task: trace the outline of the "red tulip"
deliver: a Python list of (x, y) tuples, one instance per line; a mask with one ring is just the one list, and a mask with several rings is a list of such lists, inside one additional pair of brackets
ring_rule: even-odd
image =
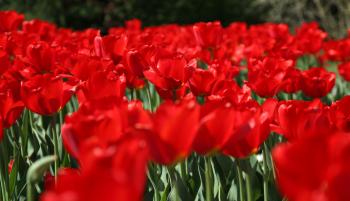
[(343, 80), (350, 81), (350, 62), (345, 62), (341, 64), (338, 67), (339, 74), (345, 79)]
[[(23, 81), (21, 85), (21, 96), (24, 103), (27, 108), (36, 113), (43, 115), (50, 115), (55, 113), (59, 111), (69, 101), (71, 97), (75, 92), (75, 83), (71, 81), (71, 77), (56, 76), (49, 74), (44, 74), (42, 75), (37, 75), (26, 81)], [(68, 81), (63, 80), (68, 78)]]
[(153, 118), (155, 128), (151, 137), (151, 141), (155, 144), (151, 148), (151, 156), (153, 161), (163, 164), (171, 164), (176, 162), (188, 156), (191, 150), (194, 139), (195, 139), (198, 127), (199, 115), (199, 107), (194, 100), (184, 100), (180, 103), (165, 102), (159, 106)]
[[(14, 159), (11, 159), (8, 164), (8, 174), (11, 174), (15, 160), (14, 162)], [(1, 136), (0, 138), (1, 140)]]
[(8, 53), (6, 51), (2, 50), (0, 50), (0, 76), (4, 73), (10, 68), (11, 68), (11, 65)]
[(246, 157), (251, 154), (256, 152), (260, 146), (266, 139), (270, 133), (269, 124), (270, 123), (269, 114), (265, 112), (260, 108), (252, 108), (250, 109), (236, 109), (234, 112), (233, 117), (231, 121), (233, 126), (230, 137), (226, 142), (222, 149), (223, 153), (234, 157), (241, 158)]
[(109, 60), (103, 60), (96, 57), (92, 57), (87, 55), (80, 54), (76, 56), (72, 56), (72, 60), (76, 61), (72, 64), (72, 69), (70, 69), (70, 72), (77, 78), (83, 81), (85, 81), (98, 71), (106, 71), (106, 70), (115, 68), (113, 63)]
[(215, 99), (225, 100), (229, 102), (235, 106), (236, 107), (241, 107), (245, 108), (246, 107), (250, 108), (253, 107), (257, 107), (258, 105), (257, 101), (254, 100), (251, 95), (251, 90), (248, 86), (244, 84), (241, 89), (235, 81), (231, 80), (220, 80), (215, 83), (212, 91), (212, 95), (207, 98), (210, 100), (217, 100)]
[(127, 46), (128, 40), (127, 36), (123, 35), (118, 36), (116, 35), (109, 35), (107, 36), (102, 37), (103, 47), (105, 51), (105, 52), (115, 63), (119, 63), (123, 56)]
[(227, 102), (219, 101), (209, 101), (204, 104), (200, 109), (200, 117), (199, 126), (195, 140), (194, 139), (193, 149), (197, 152), (201, 154), (206, 154), (215, 151), (219, 151), (226, 142), (230, 138), (234, 124), (232, 123), (233, 119), (234, 111), (231, 104)]
[(275, 132), (281, 134), (289, 140), (292, 141), (303, 139), (318, 138), (323, 136), (327, 136), (328, 134), (333, 132), (335, 128), (331, 120), (330, 112), (330, 108), (328, 106), (324, 106), (319, 100), (315, 100), (311, 102), (296, 100), (291, 100), (289, 101), (282, 101), (277, 104), (275, 111), (275, 116), (274, 118), (275, 122), (271, 125), (271, 129)]
[(102, 99), (102, 101), (86, 102), (80, 106), (78, 111), (67, 117), (62, 128), (62, 132), (63, 142), (68, 152), (77, 158), (80, 159), (82, 147), (89, 143), (97, 144), (100, 146), (105, 147), (118, 141), (121, 137), (130, 133), (135, 133), (139, 131), (152, 130), (152, 123), (151, 118), (147, 112), (143, 109), (141, 104), (136, 102), (124, 103), (117, 105), (113, 102), (108, 102)]
[(305, 23), (300, 27), (296, 30), (296, 34), (294, 43), (295, 43), (299, 50), (300, 50), (305, 53), (309, 53), (312, 54), (316, 53), (321, 49), (323, 41), (327, 36), (327, 33), (326, 33), (319, 29), (319, 25), (315, 22), (311, 22), (313, 23)]
[(336, 125), (339, 130), (346, 132), (350, 132), (350, 106), (349, 108), (350, 100), (350, 96), (344, 96), (343, 98), (338, 101), (332, 103), (331, 110), (331, 115), (333, 123)]
[(286, 60), (281, 58), (265, 57), (262, 61), (251, 60), (248, 66), (248, 86), (255, 92), (260, 96), (265, 97), (271, 97), (275, 95), (280, 91), (281, 91), (282, 87), (287, 78), (287, 70), (293, 67), (293, 60)]
[(316, 98), (324, 97), (325, 96), (331, 91), (335, 84), (336, 75), (332, 72), (327, 72), (324, 68), (318, 67), (320, 68), (312, 68), (308, 70), (302, 72), (302, 83), (301, 88), (304, 94), (311, 97)]
[(4, 32), (17, 31), (17, 30), (21, 25), (24, 19), (24, 15), (22, 14), (20, 14), (14, 11), (1, 11), (0, 14), (0, 32)]
[(178, 56), (170, 58), (163, 58), (159, 59), (156, 67), (145, 71), (144, 72), (145, 77), (156, 86), (157, 90), (164, 91), (168, 91), (172, 93), (183, 86), (188, 80), (190, 76), (191, 72), (191, 68), (187, 64), (186, 60), (181, 56)]
[(151, 66), (155, 66), (156, 65), (157, 55), (157, 51), (158, 51), (155, 47), (146, 45), (138, 49), (135, 49), (127, 51), (125, 57), (125, 66), (127, 70), (128, 73), (139, 78), (143, 78), (144, 76), (144, 71), (149, 69)]
[(68, 152), (78, 159), (80, 158), (81, 146), (83, 146), (85, 142), (98, 142), (103, 145), (107, 146), (109, 144), (114, 143), (121, 138), (123, 134), (122, 129), (121, 118), (119, 109), (116, 107), (106, 108), (102, 107), (105, 105), (99, 104), (102, 106), (87, 103), (80, 106), (78, 111), (74, 113), (70, 116), (66, 117), (65, 122), (62, 128), (62, 133), (63, 141)]
[[(44, 186), (46, 191), (53, 190), (55, 189), (55, 176), (53, 175), (49, 172), (47, 172), (44, 177)], [(79, 176), (78, 175), (80, 174), (78, 169), (70, 168), (60, 168), (57, 175), (60, 178), (65, 177), (69, 177), (75, 175)]]
[(53, 71), (55, 68), (54, 63), (55, 65), (55, 57), (54, 59), (55, 54), (53, 48), (51, 48), (49, 44), (45, 42), (41, 41), (37, 42), (35, 42), (29, 45), (28, 46), (26, 50), (27, 57), (28, 61), (31, 65), (31, 67), (37, 71), (38, 73), (42, 73), (49, 72)]
[(1, 123), (4, 128), (8, 128), (12, 126), (22, 113), (24, 108), (24, 104), (21, 99), (19, 92), (20, 92), (20, 86), (18, 82), (16, 81), (11, 81), (7, 80), (9, 81), (0, 82), (0, 115), (2, 120)]
[(202, 47), (205, 48), (213, 48), (217, 47), (220, 43), (222, 39), (222, 33), (223, 29), (220, 23), (221, 22), (215, 21), (217, 22), (209, 22), (205, 23), (203, 22), (197, 23), (193, 26), (193, 30), (197, 44)]
[(321, 200), (328, 201), (342, 201), (350, 199), (347, 186), (349, 175), (349, 165), (350, 135), (347, 133), (333, 133), (328, 137), (323, 137), (316, 139), (283, 144), (276, 147), (273, 151), (273, 157), (277, 178), (277, 183), (282, 193), (291, 201), (317, 201)]
[(125, 76), (116, 74), (116, 72), (112, 71), (96, 71), (81, 87), (82, 93), (78, 93), (78, 99), (80, 103), (87, 101), (100, 101), (103, 99), (106, 101), (113, 101), (116, 103), (120, 102), (123, 98), (125, 94), (126, 84)]
[(38, 19), (34, 19), (32, 20), (23, 22), (23, 32), (27, 34), (34, 34), (40, 37), (41, 40), (46, 41), (50, 41), (55, 38), (57, 37), (56, 29), (57, 29), (55, 25), (51, 23), (47, 22)]
[(57, 184), (54, 189), (50, 189), (42, 195), (40, 201), (96, 201), (100, 200), (121, 201), (141, 201), (144, 193), (144, 188), (146, 180), (146, 167), (148, 160), (148, 148), (146, 142), (141, 138), (135, 136), (123, 139), (107, 148), (99, 147), (84, 147), (83, 164), (80, 175), (71, 170), (68, 174), (59, 175)]
[(299, 69), (295, 68), (288, 68), (286, 71), (286, 76), (284, 82), (281, 87), (284, 92), (289, 93), (294, 93), (300, 90), (301, 88), (301, 79), (302, 77), (301, 72)]
[(191, 90), (194, 95), (199, 96), (205, 96), (210, 95), (215, 82), (217, 81), (216, 76), (216, 72), (214, 69), (210, 68), (207, 70), (196, 68), (193, 72), (191, 77), (189, 80), (189, 85)]

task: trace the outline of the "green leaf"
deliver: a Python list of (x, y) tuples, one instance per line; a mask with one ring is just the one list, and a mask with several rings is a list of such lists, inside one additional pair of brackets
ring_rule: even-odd
[(34, 184), (35, 183), (39, 182), (42, 178), (47, 169), (50, 167), (51, 163), (53, 163), (57, 158), (56, 156), (52, 155), (51, 156), (47, 156), (40, 159), (31, 165), (28, 170), (27, 177), (27, 182)]

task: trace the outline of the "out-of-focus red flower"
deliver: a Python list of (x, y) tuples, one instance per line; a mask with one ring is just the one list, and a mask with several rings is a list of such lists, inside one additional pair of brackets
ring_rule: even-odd
[(78, 54), (77, 56), (73, 56), (71, 57), (74, 61), (70, 70), (71, 73), (77, 78), (83, 81), (85, 81), (98, 71), (104, 71), (115, 68), (111, 60), (105, 60), (95, 57), (87, 56), (89, 55)]
[(20, 116), (24, 108), (24, 104), (21, 99), (20, 92), (20, 84), (16, 81), (3, 81), (5, 82), (0, 82), (0, 114), (2, 121), (2, 125), (4, 128), (8, 128), (14, 124), (15, 122)]
[(265, 97), (271, 97), (277, 94), (282, 88), (286, 79), (287, 69), (293, 68), (294, 62), (291, 60), (287, 60), (280, 58), (266, 57), (262, 60), (250, 60), (248, 67), (248, 86), (255, 92), (260, 96)]
[(312, 54), (316, 53), (321, 49), (323, 41), (327, 36), (327, 33), (319, 29), (318, 23), (314, 22), (310, 22), (312, 23), (305, 23), (300, 27), (296, 30), (296, 35), (294, 39), (294, 42), (298, 48), (298, 49), (307, 54), (308, 53)]
[(270, 132), (269, 125), (270, 121), (268, 112), (264, 112), (261, 108), (241, 109), (239, 108), (234, 111), (232, 121), (233, 127), (230, 137), (226, 142), (222, 149), (223, 153), (234, 157), (241, 158), (246, 157), (251, 154), (256, 152), (260, 146), (267, 138)]
[(193, 73), (189, 81), (190, 87), (193, 94), (199, 96), (203, 96), (210, 95), (213, 85), (216, 80), (215, 79), (215, 73), (211, 70), (196, 69)]
[(345, 62), (341, 64), (338, 67), (339, 74), (345, 79), (343, 80), (350, 81), (350, 62)]
[(115, 142), (120, 139), (123, 134), (122, 129), (120, 110), (115, 106), (104, 108), (107, 106), (101, 102), (100, 105), (87, 103), (80, 106), (78, 111), (74, 113), (70, 116), (66, 117), (65, 122), (62, 128), (62, 132), (63, 142), (66, 148), (70, 154), (79, 159), (81, 155), (80, 153), (83, 145), (87, 142), (96, 143), (106, 146)]
[(20, 14), (14, 11), (1, 11), (0, 14), (0, 32), (5, 32), (16, 31), (21, 25), (24, 20), (24, 15), (22, 14)]
[(35, 19), (28, 21), (24, 21), (22, 25), (23, 32), (27, 34), (34, 34), (39, 36), (41, 40), (46, 41), (50, 41), (54, 38), (57, 37), (56, 29), (57, 29), (55, 25), (51, 23), (37, 19)]
[(11, 68), (11, 63), (9, 59), (9, 56), (7, 52), (3, 50), (0, 50), (0, 76), (4, 73), (10, 68)]
[(123, 136), (132, 133), (141, 132), (147, 130), (147, 132), (151, 131), (153, 123), (149, 114), (142, 108), (142, 104), (138, 102), (122, 103), (118, 105), (113, 103), (102, 100), (103, 101), (86, 102), (79, 107), (78, 111), (70, 116), (66, 117), (65, 122), (62, 128), (62, 132), (63, 142), (68, 152), (80, 160), (82, 146), (86, 144), (97, 144), (103, 147), (107, 146), (116, 142)]
[(55, 63), (55, 57), (54, 51), (47, 42), (39, 41), (33, 43), (29, 45), (28, 46), (26, 50), (26, 56), (33, 69), (34, 69), (39, 73), (51, 72), (51, 71), (55, 69), (54, 63)]
[(206, 154), (215, 151), (219, 151), (229, 138), (232, 132), (233, 126), (233, 119), (234, 111), (231, 103), (218, 100), (220, 101), (210, 101), (205, 103), (200, 109), (200, 117), (199, 126), (196, 137), (193, 144), (193, 149), (197, 152), (201, 154)]
[(324, 68), (318, 67), (317, 69), (316, 67), (302, 72), (302, 75), (301, 88), (304, 94), (310, 97), (317, 98), (323, 97), (327, 95), (332, 89), (334, 87), (335, 83), (336, 76), (335, 73), (326, 71)]
[(125, 25), (128, 31), (140, 31), (142, 26), (142, 22), (138, 19), (132, 19), (127, 21), (126, 20)]
[(281, 87), (284, 92), (289, 93), (294, 93), (300, 90), (301, 88), (301, 79), (302, 77), (301, 72), (299, 69), (295, 68), (288, 68), (286, 71), (286, 76), (284, 82)]
[(192, 93), (197, 96), (206, 96), (211, 94), (214, 84), (217, 80), (216, 74), (216, 70), (212, 68), (209, 67), (207, 70), (203, 69), (197, 67), (197, 61), (193, 60), (195, 68), (189, 80), (189, 85)]
[(157, 87), (161, 90), (166, 91), (170, 91), (171, 93), (182, 87), (188, 80), (192, 71), (190, 67), (187, 64), (186, 60), (181, 56), (177, 56), (170, 58), (161, 58), (157, 63), (156, 67), (152, 67), (148, 70), (144, 71), (145, 77)]
[(45, 74), (41, 75), (37, 75), (28, 80), (22, 82), (21, 87), (21, 96), (24, 103), (27, 108), (36, 113), (43, 115), (50, 115), (55, 113), (59, 111), (68, 102), (71, 97), (75, 92), (76, 84), (70, 76), (57, 76), (50, 74)]
[(264, 101), (264, 102), (261, 106), (262, 110), (265, 112), (267, 112), (270, 120), (274, 120), (275, 116), (275, 111), (277, 106), (279, 102), (277, 99), (271, 98), (269, 98)]
[(323, 47), (322, 49), (324, 54), (320, 56), (320, 60), (323, 62), (332, 61), (337, 61), (346, 62), (348, 59), (350, 55), (350, 38), (348, 37), (343, 39), (337, 40), (326, 40), (328, 41), (324, 42)]
[(331, 114), (332, 120), (339, 130), (346, 132), (350, 132), (350, 106), (349, 108), (350, 102), (350, 96), (344, 96), (343, 98), (337, 101), (332, 103), (331, 108)]
[(306, 101), (294, 100), (290, 100), (288, 101), (282, 101), (277, 104), (275, 111), (274, 121), (271, 126), (272, 131), (276, 132), (282, 135), (291, 141), (303, 139), (318, 138), (323, 136), (327, 136), (328, 134), (333, 132), (335, 128), (332, 122), (330, 114), (330, 109), (328, 106), (324, 106), (320, 100), (315, 100), (311, 102)]
[(128, 39), (126, 35), (110, 35), (102, 37), (103, 47), (106, 55), (112, 59), (115, 63), (119, 63), (126, 50)]
[(83, 164), (79, 175), (76, 171), (71, 171), (67, 174), (59, 175), (57, 184), (54, 189), (50, 189), (41, 196), (41, 201), (101, 201), (105, 200), (116, 201), (141, 201), (144, 193), (144, 188), (146, 180), (146, 168), (149, 156), (148, 147), (145, 140), (137, 136), (132, 136), (122, 139), (118, 142), (106, 148), (100, 147), (84, 147)]
[[(46, 191), (53, 190), (55, 187), (55, 176), (53, 175), (49, 172), (47, 172), (44, 177), (44, 183), (45, 189)], [(61, 178), (64, 177), (68, 177), (74, 175), (79, 175), (79, 171), (78, 169), (70, 168), (62, 168), (60, 169), (59, 170), (57, 176)]]
[[(8, 164), (8, 174), (11, 174), (14, 163), (15, 162), (14, 159), (11, 159)], [(1, 140), (1, 136), (0, 138)]]
[(136, 76), (140, 77), (144, 77), (143, 72), (145, 70), (149, 67), (145, 60), (140, 53), (136, 50), (131, 50), (126, 53), (126, 67), (127, 67), (129, 72)]
[(119, 75), (113, 71), (97, 71), (83, 84), (81, 86), (81, 93), (78, 93), (78, 99), (80, 103), (87, 101), (93, 102), (94, 101), (112, 101), (116, 103), (120, 102), (123, 98), (125, 94), (126, 84), (126, 80), (124, 75)]
[(221, 22), (215, 21), (217, 22), (211, 22), (203, 23), (205, 22), (196, 23), (193, 27), (193, 31), (198, 45), (204, 48), (216, 48), (220, 43), (222, 39), (222, 33), (223, 29), (220, 23)]
[(277, 183), (282, 193), (291, 201), (341, 201), (350, 199), (347, 186), (347, 183), (350, 176), (348, 171), (350, 167), (349, 163), (350, 137), (349, 133), (332, 133), (327, 137), (321, 137), (316, 139), (283, 144), (276, 147), (272, 152), (277, 178)]
[(151, 148), (151, 156), (153, 161), (163, 164), (171, 164), (176, 162), (186, 157), (190, 153), (194, 139), (195, 139), (198, 127), (200, 111), (199, 107), (195, 100), (184, 100), (179, 103), (175, 103), (168, 101), (161, 104), (158, 108), (153, 118), (154, 124), (154, 130), (151, 139), (154, 143)]
[(146, 45), (138, 49), (133, 49), (126, 52), (125, 57), (125, 66), (127, 70), (128, 73), (139, 78), (143, 78), (144, 76), (143, 71), (148, 70), (151, 66), (155, 66), (157, 61), (157, 48), (150, 46)]
[(248, 86), (244, 84), (241, 89), (238, 85), (234, 80), (220, 80), (215, 83), (213, 88), (212, 91), (212, 95), (207, 98), (211, 100), (219, 99), (228, 101), (234, 105), (236, 107), (254, 107), (258, 106), (258, 103), (252, 98), (251, 94), (251, 90)]

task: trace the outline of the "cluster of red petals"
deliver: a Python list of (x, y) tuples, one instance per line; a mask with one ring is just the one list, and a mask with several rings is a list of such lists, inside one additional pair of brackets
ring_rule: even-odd
[(313, 101), (300, 101), (296, 100), (288, 101), (283, 101), (276, 103), (270, 130), (282, 135), (287, 139), (287, 143), (279, 145), (273, 150), (273, 158), (276, 169), (277, 181), (281, 191), (288, 199), (293, 201), (320, 200), (330, 200), (335, 201), (346, 200), (350, 198), (346, 188), (346, 182), (349, 177), (349, 167), (348, 158), (350, 147), (350, 126), (349, 110), (350, 96), (345, 96), (340, 100), (335, 102), (329, 106), (322, 104), (322, 102), (316, 99)]
[[(41, 201), (141, 200), (143, 195), (148, 161), (170, 165), (186, 157), (193, 151), (203, 155), (218, 152), (238, 158), (246, 157), (257, 151), (271, 131), (283, 135), (289, 142), (276, 148), (273, 154), (276, 165), (278, 182), (283, 193), (291, 200), (347, 200), (343, 182), (350, 177), (344, 170), (349, 169), (346, 156), (350, 139), (345, 133), (350, 132), (349, 97), (345, 97), (329, 106), (323, 104), (317, 99), (313, 101), (278, 101), (272, 98), (283, 92), (291, 94), (300, 91), (312, 98), (322, 98), (332, 91), (337, 76), (323, 67), (329, 61), (339, 62), (339, 73), (346, 80), (350, 81), (350, 36), (340, 40), (327, 40), (327, 34), (320, 29), (316, 23), (306, 23), (296, 30), (296, 34), (291, 34), (287, 25), (270, 23), (248, 26), (244, 23), (233, 23), (224, 28), (219, 22), (197, 23), (192, 25), (180, 26), (176, 24), (142, 28), (140, 20), (127, 21), (124, 27), (113, 27), (103, 36), (97, 28), (78, 31), (57, 27), (53, 24), (39, 20), (24, 21), (24, 16), (13, 11), (1, 11), (0, 16), (0, 140), (3, 135), (3, 129), (12, 126), (25, 108), (40, 115), (53, 115), (61, 110), (72, 97), (77, 97), (80, 109), (66, 118), (62, 130), (63, 143), (68, 152), (78, 160), (80, 166), (79, 170), (64, 170), (59, 175), (56, 185), (49, 180)], [(125, 95), (127, 88), (137, 90), (149, 85), (153, 85), (163, 101), (154, 113), (144, 109), (142, 103), (137, 101), (128, 101)], [(321, 66), (304, 70), (297, 69), (297, 61), (301, 56), (313, 54)], [(269, 98), (262, 105), (253, 99), (253, 95)], [(247, 80), (240, 80), (243, 76), (247, 71)], [(307, 164), (305, 169), (299, 163)], [(197, 99), (204, 100), (201, 105)]]

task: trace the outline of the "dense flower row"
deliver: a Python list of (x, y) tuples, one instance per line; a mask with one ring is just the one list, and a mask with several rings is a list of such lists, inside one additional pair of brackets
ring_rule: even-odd
[[(350, 81), (350, 37), (333, 41), (314, 23), (305, 23), (292, 35), (287, 25), (270, 23), (251, 26), (241, 23), (233, 23), (223, 28), (219, 22), (198, 23), (186, 26), (170, 25), (142, 28), (138, 20), (127, 21), (125, 27), (111, 28), (106, 36), (95, 29), (76, 31), (57, 27), (53, 24), (38, 20), (24, 21), (24, 16), (12, 11), (2, 11), (0, 15), (0, 114), (1, 138), (3, 128), (10, 128), (21, 115), (24, 108), (41, 115), (53, 115), (62, 109), (72, 97), (79, 101), (79, 110), (66, 117), (62, 129), (62, 136), (65, 149), (79, 162), (79, 169), (64, 169), (59, 173), (56, 184), (48, 179), (45, 192), (40, 198), (44, 201), (131, 200), (142, 200), (146, 179), (147, 165), (149, 161), (165, 165), (172, 165), (186, 158), (193, 152), (203, 155), (220, 153), (237, 158), (244, 158), (256, 153), (272, 131), (281, 135), (288, 141), (276, 146), (272, 153), (279, 189), (291, 201), (319, 200), (323, 201), (350, 200), (350, 193), (346, 191), (350, 176), (350, 134), (350, 97), (346, 96), (337, 101), (326, 95), (335, 90), (337, 94), (336, 78)], [(297, 62), (303, 57), (314, 59), (319, 66), (308, 66), (304, 69), (298, 68)], [(158, 94), (148, 93), (148, 101), (137, 100), (137, 90), (151, 90), (153, 85)], [(280, 94), (290, 94), (289, 98), (301, 93), (305, 100), (282, 100)], [(326, 68), (332, 62), (337, 64), (340, 77)], [(158, 95), (163, 99), (159, 105), (153, 102)], [(330, 99), (333, 103), (326, 105), (323, 101)], [(127, 97), (127, 90), (133, 97)]]

